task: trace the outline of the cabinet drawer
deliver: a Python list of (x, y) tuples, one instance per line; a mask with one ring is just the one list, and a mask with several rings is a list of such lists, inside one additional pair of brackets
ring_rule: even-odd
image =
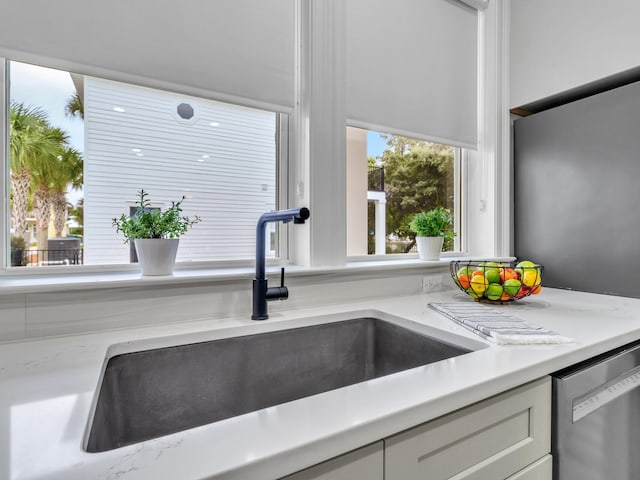
[(286, 477), (280, 480), (354, 480), (358, 479), (375, 480), (383, 480), (383, 442), (379, 441), (375, 443), (332, 459)]
[(547, 455), (533, 464), (511, 476), (506, 480), (552, 480), (552, 455)]
[(385, 480), (396, 480), (426, 478), (431, 480), (454, 479), (494, 480), (507, 478), (550, 452), (551, 392), (551, 380), (547, 377), (480, 402), (394, 436), (385, 439)]

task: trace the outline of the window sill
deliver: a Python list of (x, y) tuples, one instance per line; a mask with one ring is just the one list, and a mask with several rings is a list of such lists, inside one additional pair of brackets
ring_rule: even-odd
[[(183, 286), (187, 285), (241, 282), (248, 282), (254, 277), (254, 267), (194, 268), (178, 266), (172, 275), (164, 276), (142, 276), (138, 270), (132, 271), (108, 272), (40, 273), (16, 275), (5, 275), (0, 277), (0, 295), (17, 294), (63, 292), (115, 288)], [(366, 277), (380, 273), (389, 274), (396, 272), (439, 270), (448, 265), (451, 260), (480, 260), (509, 261), (512, 257), (495, 258), (479, 257), (444, 257), (437, 261), (421, 261), (417, 259), (407, 259), (351, 260), (343, 267), (302, 267), (294, 265), (286, 266), (287, 276), (297, 278), (309, 278), (332, 275), (348, 278)], [(280, 266), (267, 266), (267, 275), (274, 276), (278, 274)]]

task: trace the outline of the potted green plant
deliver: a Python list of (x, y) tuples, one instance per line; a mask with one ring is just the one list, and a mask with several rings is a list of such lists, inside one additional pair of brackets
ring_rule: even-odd
[(415, 214), (412, 219), (409, 226), (411, 231), (416, 232), (416, 242), (418, 249), (419, 256), (421, 260), (439, 260), (444, 240), (453, 238), (455, 234), (452, 229), (452, 216), (450, 211), (442, 207), (437, 207), (432, 210)]
[(123, 233), (125, 243), (134, 242), (143, 275), (167, 275), (173, 272), (180, 237), (187, 232), (190, 227), (202, 220), (197, 215), (192, 218), (182, 215), (181, 205), (185, 197), (178, 202), (173, 201), (170, 207), (164, 210), (152, 208), (147, 192), (140, 190), (135, 213), (131, 216), (122, 215), (118, 218), (113, 218), (113, 225), (118, 233)]

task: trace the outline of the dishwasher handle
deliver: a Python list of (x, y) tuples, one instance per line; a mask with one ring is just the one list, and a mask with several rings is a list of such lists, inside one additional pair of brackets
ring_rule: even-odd
[(608, 382), (573, 400), (572, 405), (572, 422), (574, 423), (616, 399), (640, 386), (640, 365)]

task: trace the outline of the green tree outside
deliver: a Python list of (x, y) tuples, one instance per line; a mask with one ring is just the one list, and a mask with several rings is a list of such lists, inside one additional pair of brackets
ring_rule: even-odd
[[(16, 237), (25, 238), (27, 225), (26, 218), (30, 207), (36, 215), (38, 244), (39, 248), (46, 248), (46, 243), (52, 204), (58, 209), (67, 207), (66, 196), (63, 202), (60, 197), (65, 195), (67, 187), (78, 188), (82, 183), (82, 159), (80, 153), (70, 147), (67, 133), (50, 125), (46, 112), (36, 107), (28, 107), (21, 103), (12, 102), (10, 108), (10, 164), (11, 222)], [(63, 219), (62, 226), (66, 220), (66, 212)], [(56, 231), (60, 223), (58, 219)], [(57, 218), (61, 215), (58, 211)]]
[[(415, 244), (415, 234), (408, 229), (411, 218), (417, 212), (430, 210), (439, 206), (453, 210), (454, 206), (453, 180), (454, 176), (454, 148), (447, 146), (400, 136), (386, 135), (387, 147), (381, 157), (381, 163), (385, 170), (386, 218), (387, 235), (392, 235), (409, 240), (402, 252), (408, 252)], [(450, 249), (454, 246), (450, 240), (444, 249)], [(369, 222), (370, 230), (374, 224), (370, 214)], [(388, 253), (397, 253), (392, 251), (388, 248)]]

